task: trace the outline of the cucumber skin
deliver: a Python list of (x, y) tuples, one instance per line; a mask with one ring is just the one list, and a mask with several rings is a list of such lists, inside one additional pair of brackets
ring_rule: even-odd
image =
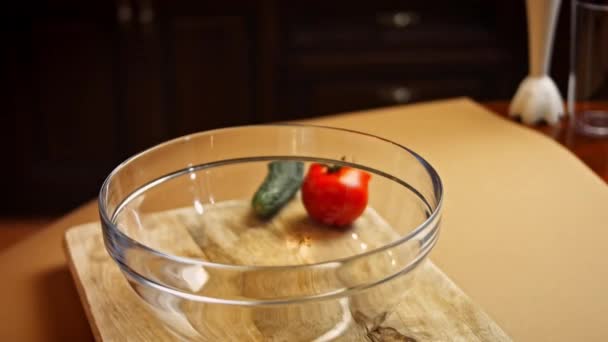
[(263, 218), (270, 218), (280, 210), (297, 192), (300, 188), (303, 181), (304, 166), (303, 162), (295, 161), (273, 161), (268, 164), (268, 173), (262, 184), (256, 192), (252, 200), (252, 207), (257, 216)]

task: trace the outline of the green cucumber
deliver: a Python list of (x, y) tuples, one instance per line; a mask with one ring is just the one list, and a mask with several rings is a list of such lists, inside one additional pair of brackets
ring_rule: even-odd
[(252, 206), (255, 213), (262, 218), (270, 218), (280, 210), (296, 193), (299, 190), (303, 180), (304, 166), (302, 162), (296, 161), (273, 161), (268, 164), (268, 174), (252, 199)]

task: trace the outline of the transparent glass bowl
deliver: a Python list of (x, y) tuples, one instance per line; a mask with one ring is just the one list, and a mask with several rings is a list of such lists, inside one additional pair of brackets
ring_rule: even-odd
[[(106, 248), (134, 290), (172, 333), (186, 340), (215, 341), (278, 340), (300, 341), (353, 340), (365, 339), (366, 329), (362, 326), (361, 317), (376, 317), (391, 313), (415, 280), (415, 269), (432, 249), (438, 237), (441, 212), (442, 186), (438, 174), (425, 160), (405, 147), (375, 136), (341, 129), (299, 125), (262, 125), (222, 129), (181, 137), (149, 149), (125, 161), (112, 172), (102, 186), (99, 197), (99, 208)], [(260, 220), (251, 213), (250, 200), (266, 175), (268, 161), (297, 159), (305, 163), (318, 162), (355, 167), (371, 174), (368, 206), (363, 216), (350, 226), (342, 229), (325, 227), (308, 218), (298, 195), (272, 220)]]

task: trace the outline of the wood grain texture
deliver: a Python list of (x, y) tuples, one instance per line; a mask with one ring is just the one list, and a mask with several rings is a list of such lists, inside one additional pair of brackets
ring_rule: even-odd
[[(351, 323), (364, 326), (369, 335), (358, 339), (373, 341), (383, 340), (392, 341), (503, 341), (511, 340), (496, 323), (440, 270), (429, 260), (420, 265), (409, 290), (405, 292), (400, 303), (386, 316), (367, 317), (355, 311), (351, 318)], [(72, 273), (95, 336), (98, 341), (148, 341), (171, 340), (175, 338), (148, 309), (147, 305), (138, 298), (104, 248), (100, 226), (97, 222), (70, 228), (65, 235), (65, 249)], [(184, 229), (183, 243), (188, 244), (188, 250), (195, 255), (201, 252), (196, 250), (197, 245)], [(261, 340), (259, 332), (265, 329), (267, 335), (269, 327), (261, 327), (258, 320), (255, 329), (254, 340)], [(175, 215), (169, 215), (165, 218), (175, 226)], [(288, 340), (307, 340), (291, 335)], [(243, 324), (255, 324), (255, 319)], [(164, 219), (158, 216), (159, 223)]]

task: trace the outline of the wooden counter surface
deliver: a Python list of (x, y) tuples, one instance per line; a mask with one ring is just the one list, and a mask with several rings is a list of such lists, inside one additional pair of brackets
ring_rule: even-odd
[[(388, 108), (315, 119), (309, 122), (359, 130), (382, 136), (405, 145), (418, 152), (436, 167), (444, 182), (445, 198), (441, 237), (430, 258), (498, 323), (515, 341), (608, 341), (608, 327), (605, 323), (605, 314), (608, 310), (608, 260), (605, 256), (605, 247), (608, 240), (608, 185), (577, 158), (552, 140), (521, 126), (498, 117), (482, 106), (467, 99), (455, 99), (428, 103)], [(0, 285), (0, 341), (85, 341), (93, 339), (69, 272), (61, 246), (65, 229), (97, 219), (96, 203), (89, 202), (37, 233), (0, 252), (0, 271), (3, 280)], [(605, 170), (600, 157), (599, 162), (590, 162), (596, 173)], [(585, 155), (583, 144), (575, 154)], [(600, 142), (598, 149), (605, 152)]]
[[(604, 138), (596, 138), (584, 136), (576, 133), (570, 125), (568, 119), (563, 119), (558, 126), (541, 125), (531, 126), (530, 128), (540, 132), (548, 136), (557, 141), (572, 152), (603, 179), (608, 183), (608, 137)], [(505, 101), (483, 102), (482, 104), (487, 108), (504, 117), (508, 117), (508, 110), (509, 102)], [(608, 112), (608, 102), (600, 103), (593, 103), (594, 108), (604, 108)]]

